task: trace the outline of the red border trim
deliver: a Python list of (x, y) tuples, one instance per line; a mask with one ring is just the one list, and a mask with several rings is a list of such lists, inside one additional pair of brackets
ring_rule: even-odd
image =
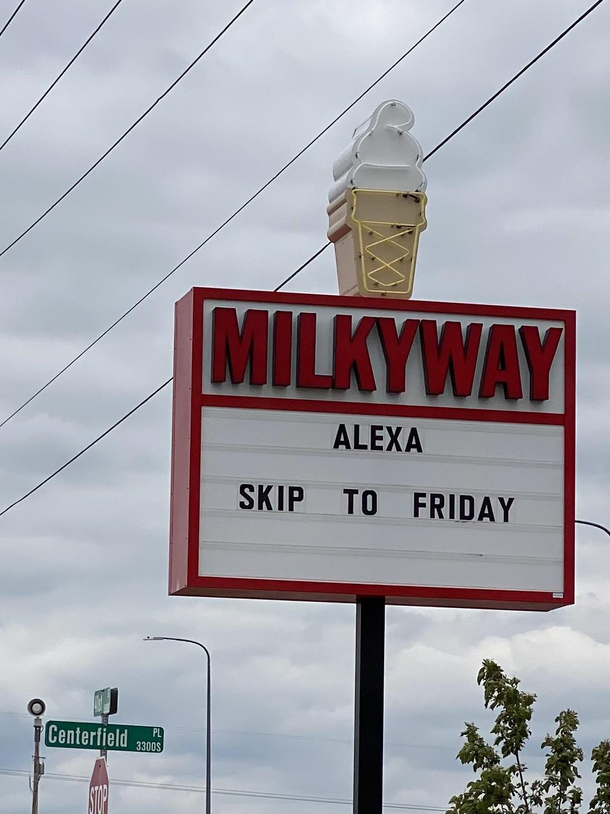
[(565, 314), (564, 370), (565, 374), (564, 389), (564, 501), (564, 597), (567, 604), (573, 604), (575, 599), (575, 508), (576, 486), (575, 455), (576, 433), (576, 313), (572, 311)]
[(458, 607), (494, 607), (508, 609), (539, 609), (547, 610), (565, 605), (565, 600), (556, 598), (549, 592), (538, 592), (451, 588), (443, 588), (414, 586), (380, 585), (282, 580), (242, 579), (198, 576), (192, 585), (179, 592), (183, 595), (225, 596), (237, 598), (270, 598), (330, 601), (354, 601), (359, 596), (385, 596), (389, 604), (407, 604), (438, 605)]
[[(172, 497), (170, 531), (170, 595), (187, 595), (350, 602), (361, 596), (385, 596), (389, 604), (536, 610), (547, 610), (571, 604), (574, 598), (575, 442), (575, 312), (567, 310), (365, 298), (352, 298), (327, 295), (286, 294), (261, 291), (195, 288), (176, 305), (176, 336), (172, 473)], [(562, 598), (543, 592), (500, 591), (441, 587), (398, 586), (206, 577), (198, 575), (199, 545), (201, 417), (203, 406), (246, 407), (256, 409), (391, 415), (412, 417), (555, 425), (565, 427), (564, 532), (564, 593)], [(565, 325), (565, 393), (564, 414), (442, 407), (421, 407), (353, 402), (329, 402), (317, 400), (202, 395), (203, 303), (205, 299), (334, 306), (367, 309), (412, 311), (562, 321)], [(175, 538), (180, 531), (179, 514), (188, 511), (188, 540)], [(188, 407), (188, 445), (182, 428), (176, 424), (184, 421), (184, 405)], [(189, 361), (190, 380), (185, 379), (185, 369), (179, 366), (186, 354)], [(180, 472), (189, 473), (186, 495)]]
[(274, 398), (239, 396), (229, 396), (204, 394), (200, 399), (200, 406), (227, 407), (249, 409), (357, 414), (462, 420), (552, 425), (564, 425), (564, 415), (560, 414), (502, 410), (490, 410), (465, 408), (416, 406), (355, 402), (335, 402), (319, 400)]
[(291, 293), (221, 288), (210, 288), (198, 287), (190, 290), (194, 297), (196, 306), (200, 307), (204, 300), (211, 299), (242, 301), (335, 306), (363, 309), (417, 311), (498, 317), (508, 317), (553, 320), (568, 322), (570, 317), (575, 315), (575, 311), (564, 309), (548, 309), (533, 307), (508, 306), (417, 300), (400, 300), (384, 298), (352, 297), (333, 295)]

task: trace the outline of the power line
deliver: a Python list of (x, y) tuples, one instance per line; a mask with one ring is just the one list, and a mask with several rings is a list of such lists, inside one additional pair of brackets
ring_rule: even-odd
[[(427, 154), (423, 157), (423, 161), (428, 160), (459, 133), (490, 105), (528, 70), (544, 56), (581, 22), (601, 4), (604, 0), (597, 0), (592, 5), (520, 70), (497, 91), (490, 97)], [(329, 241), (308, 261), (285, 279), (274, 291), (278, 291), (301, 272), (306, 265), (330, 246)]]
[(88, 170), (84, 173), (31, 224), (0, 252), (0, 258), (4, 255), (30, 232), (74, 190), (79, 186), (81, 182), (91, 174), (96, 168), (153, 110), (197, 64), (202, 58), (232, 26), (255, 0), (249, 0), (240, 10), (210, 42), (176, 79), (168, 87), (96, 161)]
[[(535, 58), (529, 62), (525, 68), (520, 71), (485, 103), (481, 106), (448, 136), (424, 157), (424, 161), (434, 155), (463, 129), (469, 123), (488, 107), (491, 102), (499, 97), (516, 79), (524, 74), (527, 69), (536, 63), (541, 56), (545, 54), (579, 23), (583, 21), (604, 0), (596, 0), (596, 2), (573, 23)], [(120, 424), (139, 409), (172, 381), (171, 377), (126, 414), (76, 455), (32, 489), (0, 512), (0, 517), (35, 492), (52, 479), (78, 458), (101, 440)], [(299, 273), (323, 252), (331, 243), (327, 243), (306, 261), (295, 273)], [(279, 290), (290, 280), (297, 275), (293, 273), (282, 282), (274, 291)]]
[(168, 385), (172, 380), (173, 377), (166, 381), (144, 399), (99, 436), (32, 489), (2, 511), (0, 517), (18, 504), (34, 493), (84, 454), (139, 409), (143, 406)]
[(305, 269), (309, 264), (319, 256), (328, 248), (332, 245), (330, 241), (325, 244), (304, 263), (281, 282), (277, 287), (273, 289), (273, 292), (278, 292), (289, 282)]
[[(249, 798), (307, 802), (342, 805), (352, 805), (352, 800), (324, 797), (231, 789), (212, 789), (212, 794), (218, 795)], [(112, 784), (120, 786), (200, 793), (205, 793), (205, 787), (191, 785), (115, 779), (113, 777)], [(389, 809), (428, 812), (445, 812), (445, 807), (418, 805), (402, 803), (384, 803), (383, 807)], [(86, 776), (60, 773), (45, 772), (44, 778), (72, 782), (90, 782), (90, 778)], [(0, 768), (1, 775), (24, 777), (30, 774), (30, 770)]]
[(453, 131), (425, 157), (429, 158), (465, 127), (509, 87), (565, 37), (569, 33), (577, 26), (603, 2), (603, 0), (597, 0), (592, 5), (550, 43), (535, 57), (528, 63), (492, 96), (457, 128)]
[[(34, 487), (0, 512), (0, 517), (33, 494), (41, 488), (89, 450), (144, 405), (171, 383), (173, 376), (168, 379), (110, 427), (98, 436), (84, 448)], [(322, 253), (327, 246), (324, 246), (275, 289), (277, 291), (281, 289), (295, 274), (301, 271)]]
[(415, 43), (345, 108), (317, 135), (312, 139), (291, 159), (201, 242), (151, 288), (143, 294), (140, 298), (42, 386), (0, 423), (0, 429), (52, 384), (140, 305), (196, 254), (222, 230), (229, 224), (287, 170), (344, 116), (375, 87), (466, 1), (460, 0), (442, 17)]
[(13, 20), (25, 2), (25, 0), (21, 0), (21, 1), (11, 15), (0, 31), (0, 37), (2, 36)]
[(0, 146), (0, 151), (4, 148), (30, 117), (53, 89), (87, 46), (93, 39), (116, 10), (123, 0), (118, 0), (73, 57), (48, 88)]
[(276, 292), (280, 291), (283, 287), (300, 273), (312, 262), (328, 248), (331, 245), (330, 240), (316, 252), (306, 261), (279, 284), (273, 291)]

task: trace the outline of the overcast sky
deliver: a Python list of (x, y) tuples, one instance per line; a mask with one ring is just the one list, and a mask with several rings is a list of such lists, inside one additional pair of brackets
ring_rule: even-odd
[[(166, 726), (166, 751), (160, 756), (110, 754), (109, 770), (112, 779), (204, 786), (204, 660), (197, 649), (170, 643), (143, 643), (146, 634), (199, 638), (212, 649), (214, 669), (214, 788), (347, 799), (351, 796), (354, 606), (166, 597), (171, 393), (167, 389), (54, 481), (0, 519), (0, 769), (27, 770), (31, 763), (31, 720), (24, 709), (31, 696), (44, 697), (51, 717), (90, 719), (93, 690), (110, 685), (120, 687), (120, 721)], [(452, 6), (447, 0), (258, 0), (189, 75), (81, 186), (0, 261), (0, 413), (5, 417), (207, 236)], [(604, 4), (427, 164), (429, 208), (416, 271), (416, 298), (577, 308), (579, 321), (578, 517), (610, 524), (608, 403), (610, 196), (608, 5)], [(332, 162), (359, 123), (384, 99), (398, 98), (414, 109), (416, 136), (428, 152), (590, 4), (587, 0), (469, 0), (271, 187), (81, 361), (0, 431), (1, 508), (35, 485), (171, 375), (173, 302), (195, 284), (271, 289), (325, 243)], [(583, 746), (610, 735), (608, 704), (610, 539), (582, 526), (577, 533), (577, 604), (549, 614), (392, 608), (388, 610), (385, 797), (390, 802), (442, 807), (471, 777), (454, 759), (464, 719), (489, 724), (474, 677), (482, 657), (495, 657), (540, 696), (534, 727), (538, 741), (566, 705), (581, 712)], [(125, 0), (105, 28), (0, 156), (0, 249), (10, 242), (80, 175), (170, 83), (242, 5), (234, 0)], [(0, 41), (0, 142), (42, 93), (111, 6), (110, 0), (28, 0)], [(114, 785), (111, 790), (112, 814), (201, 811), (202, 794)], [(217, 795), (215, 812), (294, 814), (349, 810), (347, 806)], [(45, 778), (41, 786), (41, 813), (74, 814), (86, 810), (86, 784)], [(333, 256), (327, 251), (288, 286), (293, 291), (336, 292)], [(94, 753), (47, 749), (47, 772), (90, 777)], [(31, 805), (26, 777), (0, 776), (1, 814), (23, 814)], [(18, 0), (0, 0), (0, 24), (9, 17)]]

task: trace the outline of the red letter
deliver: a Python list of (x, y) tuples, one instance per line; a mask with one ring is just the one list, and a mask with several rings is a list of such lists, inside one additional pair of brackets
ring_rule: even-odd
[(292, 312), (286, 311), (277, 311), (274, 316), (273, 335), (273, 367), (272, 382), (274, 386), (287, 386), (291, 384), (292, 362)]
[(530, 399), (538, 401), (548, 400), (549, 396), (549, 374), (563, 330), (562, 328), (556, 327), (549, 328), (546, 332), (544, 342), (541, 344), (539, 329), (535, 326), (522, 326), (519, 330), (530, 374)]
[(247, 310), (243, 320), (242, 330), (240, 334), (236, 308), (215, 307), (213, 317), (212, 368), (212, 382), (226, 382), (228, 365), (231, 383), (243, 383), (248, 363), (250, 364), (250, 372), (249, 383), (255, 385), (263, 385), (267, 383), (268, 312), (263, 310)]
[(444, 394), (448, 372), (450, 374), (454, 396), (465, 397), (471, 396), (482, 330), (482, 323), (471, 323), (467, 328), (465, 345), (463, 337), (461, 322), (447, 321), (443, 325), (439, 342), (436, 320), (422, 320), (420, 327), (422, 354), (426, 391), (428, 395), (439, 395)]
[(517, 347), (515, 329), (513, 325), (495, 324), (490, 328), (479, 394), (480, 398), (491, 398), (495, 396), (498, 383), (503, 386), (505, 399), (521, 399), (523, 396)]
[(406, 366), (409, 355), (419, 324), (419, 320), (413, 319), (408, 319), (404, 321), (399, 338), (395, 319), (387, 317), (379, 317), (377, 321), (379, 334), (387, 368), (387, 374), (386, 391), (392, 393), (401, 393), (406, 391)]
[(319, 374), (315, 373), (316, 353), (316, 331), (317, 315), (313, 313), (302, 313), (298, 315), (297, 326), (297, 387), (305, 387), (323, 389), (330, 389), (332, 385), (332, 376), (328, 374)]
[(354, 370), (356, 380), (361, 391), (376, 391), (376, 384), (367, 346), (367, 339), (376, 321), (375, 317), (363, 316), (352, 335), (352, 317), (348, 315), (336, 315), (334, 322), (334, 388), (346, 390), (350, 388), (351, 380), (351, 371)]

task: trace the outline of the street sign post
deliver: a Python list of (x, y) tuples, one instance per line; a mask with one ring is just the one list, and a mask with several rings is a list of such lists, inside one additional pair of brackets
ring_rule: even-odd
[(93, 771), (89, 786), (88, 809), (87, 814), (108, 814), (109, 780), (105, 758), (98, 758), (95, 762)]
[[(116, 714), (118, 710), (118, 688), (111, 688), (109, 687), (95, 691), (94, 696), (94, 716), (101, 716), (101, 722), (104, 726), (108, 724), (110, 715)], [(100, 757), (107, 758), (107, 748), (100, 748)]]
[(46, 747), (84, 749), (149, 753), (159, 753), (163, 751), (164, 741), (164, 729), (160, 727), (137, 726), (114, 724), (102, 724), (86, 722), (48, 721), (45, 728), (45, 743)]

